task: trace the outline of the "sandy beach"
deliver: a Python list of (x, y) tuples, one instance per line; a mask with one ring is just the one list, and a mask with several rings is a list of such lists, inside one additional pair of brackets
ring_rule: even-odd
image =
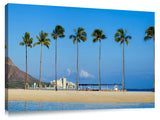
[(12, 100), (27, 101), (36, 101), (55, 102), (93, 102), (97, 103), (112, 102), (136, 102), (141, 103), (154, 102), (154, 93), (152, 92), (116, 92), (98, 91), (61, 91), (43, 90), (32, 90), (14, 89), (9, 89), (7, 90), (6, 91), (6, 100), (7, 98), (7, 93), (8, 95), (8, 100)]

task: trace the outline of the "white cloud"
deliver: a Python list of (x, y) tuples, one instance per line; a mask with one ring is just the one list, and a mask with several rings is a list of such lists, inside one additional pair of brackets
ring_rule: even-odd
[(71, 70), (68, 68), (67, 67), (67, 72), (68, 76), (71, 74)]
[(80, 75), (80, 77), (87, 78), (94, 78), (94, 75), (89, 74), (87, 71), (81, 70)]

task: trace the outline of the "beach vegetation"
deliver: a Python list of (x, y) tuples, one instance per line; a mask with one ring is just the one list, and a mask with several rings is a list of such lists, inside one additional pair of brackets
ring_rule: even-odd
[(40, 64), (40, 72), (39, 85), (39, 90), (41, 87), (41, 73), (42, 59), (42, 47), (44, 46), (48, 48), (49, 50), (50, 45), (51, 47), (50, 40), (51, 39), (47, 38), (48, 34), (47, 32), (43, 32), (43, 31), (42, 29), (40, 33), (39, 31), (39, 37), (37, 34), (36, 37), (38, 40), (38, 42), (34, 43), (33, 46), (34, 47), (38, 45), (41, 45), (41, 51)]
[[(25, 85), (25, 89), (27, 89), (27, 76), (28, 78), (27, 69), (27, 47), (28, 47), (32, 48), (33, 38), (34, 37), (31, 37), (29, 32), (25, 32), (24, 36), (22, 37), (23, 41), (18, 44), (21, 46), (25, 46), (26, 50), (26, 76)], [(7, 47), (6, 45), (5, 48)]]
[(98, 41), (99, 41), (99, 90), (101, 90), (101, 85), (100, 72), (100, 67), (101, 53), (101, 40), (107, 39), (106, 35), (104, 35), (103, 30), (97, 29), (96, 28), (92, 34), (93, 40), (92, 39), (93, 43), (94, 43)]
[(78, 59), (79, 55), (79, 50), (78, 43), (80, 43), (82, 41), (83, 42), (87, 41), (87, 34), (85, 30), (83, 29), (85, 28), (80, 27), (76, 30), (75, 28), (74, 30), (75, 34), (70, 35), (69, 38), (73, 40), (73, 44), (77, 43), (77, 90), (79, 90), (79, 74), (78, 76), (79, 70), (79, 60), (78, 62), (79, 58)]
[(123, 44), (123, 83), (122, 89), (124, 92), (125, 88), (125, 85), (124, 87), (125, 83), (124, 82), (125, 82), (124, 78), (125, 80), (124, 75), (124, 70), (125, 72), (124, 67), (124, 46), (126, 42), (127, 47), (129, 45), (129, 41), (128, 40), (133, 38), (129, 35), (127, 35), (127, 30), (124, 31), (123, 29), (118, 29), (116, 33), (115, 34), (115, 42), (120, 43), (120, 45)]
[(65, 36), (64, 32), (65, 32), (64, 28), (62, 26), (58, 25), (57, 25), (51, 34), (51, 38), (52, 36), (53, 38), (54, 39), (56, 43), (55, 50), (55, 73), (56, 87), (56, 91), (57, 89), (57, 38), (59, 37), (60, 38), (64, 38)]
[(153, 39), (154, 45), (154, 49), (153, 47), (154, 51), (154, 77), (153, 88), (153, 92), (155, 92), (155, 30), (154, 26), (151, 26), (147, 28), (145, 32), (146, 36), (145, 34), (144, 41), (149, 41), (147, 40)]

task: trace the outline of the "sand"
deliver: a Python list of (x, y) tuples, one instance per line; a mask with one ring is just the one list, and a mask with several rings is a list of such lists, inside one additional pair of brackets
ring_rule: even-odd
[(124, 92), (120, 91), (116, 92), (104, 91), (62, 91), (44, 90), (32, 90), (14, 89), (10, 89), (6, 90), (6, 100), (8, 94), (8, 100), (12, 100), (27, 101), (36, 101), (55, 102), (93, 102), (97, 103), (112, 102), (136, 102), (141, 103), (154, 102), (154, 92)]

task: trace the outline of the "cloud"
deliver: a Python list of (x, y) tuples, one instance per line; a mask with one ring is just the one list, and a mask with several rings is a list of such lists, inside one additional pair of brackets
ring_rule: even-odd
[(67, 67), (67, 72), (68, 76), (71, 74), (71, 70), (68, 68)]
[(94, 75), (89, 74), (87, 71), (81, 70), (80, 75), (80, 77), (85, 78), (94, 78)]

